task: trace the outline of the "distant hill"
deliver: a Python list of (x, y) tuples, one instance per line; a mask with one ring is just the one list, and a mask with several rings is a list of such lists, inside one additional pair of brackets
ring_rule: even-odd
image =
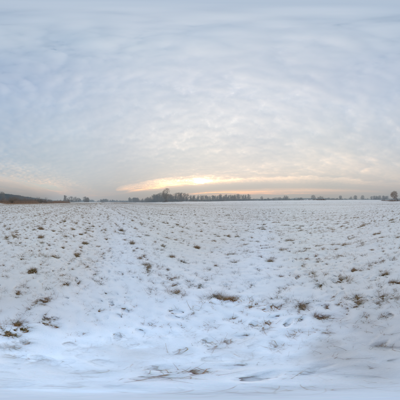
[(25, 196), (11, 194), (7, 194), (3, 192), (0, 192), (0, 201), (6, 201), (11, 199), (24, 200), (37, 200), (38, 198), (29, 197)]
[(69, 201), (55, 201), (44, 199), (39, 198), (11, 194), (7, 194), (3, 192), (0, 192), (0, 202), (3, 203), (27, 204), (30, 203), (36, 204), (37, 203), (53, 203), (58, 202), (69, 203)]

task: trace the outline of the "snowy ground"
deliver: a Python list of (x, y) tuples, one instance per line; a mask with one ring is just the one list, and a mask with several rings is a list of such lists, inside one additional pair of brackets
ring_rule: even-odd
[(366, 399), (385, 392), (386, 399), (399, 387), (398, 378), (400, 370), (399, 273), (400, 220), (398, 204), (371, 201), (255, 202), (164, 204), (77, 204), (0, 206), (0, 393), (3, 398), (45, 398), (44, 394), (79, 397), (96, 391), (95, 399), (102, 399), (101, 393), (119, 393), (120, 398), (133, 394), (145, 399), (150, 394), (170, 398), (191, 398), (195, 393), (224, 399), (268, 393), (284, 398), (329, 398), (362, 395)]

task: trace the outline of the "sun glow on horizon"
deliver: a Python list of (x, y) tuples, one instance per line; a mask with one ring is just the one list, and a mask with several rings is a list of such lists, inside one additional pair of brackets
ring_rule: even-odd
[(161, 189), (174, 187), (189, 186), (194, 186), (199, 185), (220, 183), (239, 182), (243, 180), (243, 178), (225, 178), (221, 177), (209, 176), (199, 177), (191, 176), (189, 177), (174, 177), (151, 180), (146, 181), (135, 184), (130, 184), (118, 187), (117, 191), (137, 192), (141, 191)]
[[(210, 185), (236, 183), (257, 183), (263, 186), (258, 189), (238, 189), (226, 188), (225, 190), (221, 189), (205, 191), (198, 190), (195, 192), (208, 193), (219, 193), (222, 191), (226, 193), (267, 194), (271, 195), (286, 192), (286, 194), (305, 193), (311, 193), (317, 190), (327, 192), (333, 192), (337, 189), (315, 188), (316, 187), (301, 188), (294, 187), (285, 189), (281, 188), (273, 187), (277, 182), (286, 184), (303, 182), (306, 185), (312, 184), (312, 186), (326, 180), (320, 177), (314, 176), (300, 176), (256, 177), (248, 177), (216, 176), (211, 175), (207, 176), (170, 177), (145, 181), (134, 184), (129, 184), (118, 187), (116, 191), (137, 192), (155, 190), (161, 190), (165, 188), (175, 188), (180, 187)], [(362, 183), (359, 179), (345, 178), (340, 180), (355, 185)], [(337, 181), (337, 178), (331, 178), (328, 182), (333, 183)], [(266, 188), (264, 185), (270, 185)]]

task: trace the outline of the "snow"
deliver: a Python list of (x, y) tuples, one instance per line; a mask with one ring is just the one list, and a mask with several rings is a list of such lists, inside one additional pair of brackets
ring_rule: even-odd
[[(119, 393), (121, 397), (136, 394), (143, 398), (160, 395), (188, 396), (192, 394), (231, 398), (270, 393), (301, 398), (304, 394), (352, 396), (362, 393), (364, 397), (385, 391), (387, 397), (398, 388), (400, 323), (398, 317), (400, 275), (398, 265), (400, 239), (398, 205), (383, 201), (314, 201), (147, 204), (84, 204), (22, 205), (3, 206), (0, 210), (0, 273), (0, 384), (5, 396), (39, 396), (70, 393), (88, 399), (91, 393)], [(232, 298), (223, 301), (212, 296), (219, 294)]]

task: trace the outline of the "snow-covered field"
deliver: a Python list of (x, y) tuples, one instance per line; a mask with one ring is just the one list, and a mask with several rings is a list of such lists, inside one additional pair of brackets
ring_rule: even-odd
[(0, 393), (3, 398), (28, 398), (27, 394), (43, 398), (45, 392), (55, 396), (97, 393), (94, 398), (102, 400), (101, 394), (135, 394), (141, 399), (147, 394), (186, 398), (202, 394), (226, 399), (259, 394), (272, 394), (286, 398), (313, 398), (350, 395), (388, 396), (399, 388), (398, 377), (400, 372), (399, 271), (400, 221), (398, 204), (370, 201), (239, 202), (225, 203), (0, 205)]

